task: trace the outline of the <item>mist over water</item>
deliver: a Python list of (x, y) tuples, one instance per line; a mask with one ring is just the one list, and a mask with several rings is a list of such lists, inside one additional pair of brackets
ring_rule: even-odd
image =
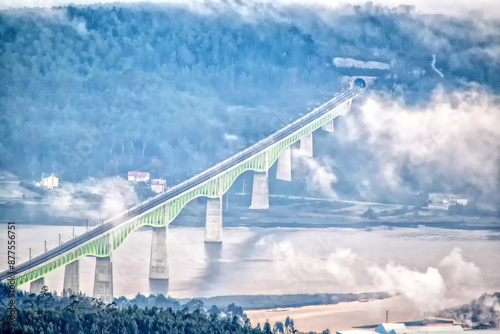
[[(151, 228), (143, 228), (133, 233), (113, 255), (114, 285), (115, 296), (134, 297), (138, 292), (145, 295), (161, 293), (177, 298), (204, 297), (243, 294), (350, 293), (385, 291), (406, 296), (421, 313), (466, 302), (486, 292), (494, 292), (500, 290), (500, 274), (493, 264), (500, 262), (499, 232), (483, 231), (446, 230), (425, 227), (388, 229), (381, 227), (370, 231), (346, 228), (303, 229), (277, 228), (225, 228), (222, 245), (205, 244), (203, 228), (188, 228), (171, 226), (169, 230), (168, 248), (170, 275), (169, 283), (148, 280), (151, 237)], [(43, 240), (47, 239), (49, 248), (57, 244), (58, 232), (66, 240), (72, 236), (72, 227), (36, 226), (18, 226), (19, 245), (32, 245), (33, 255), (43, 251)], [(95, 258), (88, 257), (80, 260), (80, 281), (82, 292), (92, 296)], [(60, 269), (45, 278), (50, 290), (62, 291), (64, 270)], [(27, 247), (21, 247), (18, 254), (20, 262), (28, 258)], [(75, 233), (83, 233), (86, 228), (77, 228)], [(0, 262), (5, 263), (3, 256)]]

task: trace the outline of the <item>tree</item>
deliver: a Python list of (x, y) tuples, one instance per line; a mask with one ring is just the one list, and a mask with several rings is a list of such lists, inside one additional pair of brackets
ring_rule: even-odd
[(249, 329), (253, 328), (252, 327), (251, 323), (250, 318), (246, 318), (244, 324), (244, 328)]
[(268, 320), (267, 319), (264, 325), (263, 330), (265, 334), (270, 334), (272, 333), (271, 326)]
[(243, 311), (242, 307), (239, 307), (237, 306), (233, 303), (232, 303), (228, 305), (227, 311), (233, 315), (239, 316), (243, 316)]
[(293, 333), (295, 329), (294, 328), (294, 322), (292, 318), (291, 320), (289, 316), (288, 315), (285, 321), (285, 327), (291, 331), (289, 332), (292, 332)]
[(216, 305), (212, 305), (212, 306), (208, 312), (211, 314), (216, 314), (220, 313), (220, 311)]
[(282, 322), (278, 321), (278, 323), (277, 321), (273, 327), (273, 333), (277, 333), (281, 334), (284, 333), (284, 326)]

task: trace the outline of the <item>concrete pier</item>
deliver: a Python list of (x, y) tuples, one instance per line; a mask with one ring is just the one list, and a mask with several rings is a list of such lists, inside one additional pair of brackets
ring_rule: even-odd
[(350, 111), (352, 103), (352, 99), (351, 99), (345, 104), (345, 108), (344, 106), (342, 113), (342, 116), (344, 116)]
[(252, 199), (250, 209), (258, 210), (269, 209), (269, 193), (268, 178), (267, 173), (255, 173), (253, 182)]
[(322, 130), (324, 130), (324, 131), (333, 133), (334, 131), (334, 120), (331, 121), (322, 126)]
[(149, 279), (169, 279), (169, 273), (167, 253), (167, 245), (168, 223), (164, 227), (157, 227), (153, 228), (152, 233), (152, 239), (150, 260), (150, 264)]
[(291, 181), (291, 150), (290, 146), (286, 148), (285, 149), (280, 155), (277, 162), (277, 169), (276, 178), (280, 180), (289, 181)]
[(205, 242), (222, 242), (222, 201), (221, 197), (217, 198), (209, 198), (207, 201), (206, 217), (205, 234)]
[(30, 293), (40, 294), (41, 291), (45, 283), (44, 277), (42, 277), (34, 281), (30, 282)]
[(150, 266), (149, 279), (168, 279), (169, 275), (167, 243), (168, 239), (169, 211), (168, 205), (164, 205), (164, 218), (165, 226), (163, 227), (153, 228), (152, 235), (152, 239), (150, 259)]
[(65, 296), (69, 296), (77, 294), (80, 292), (79, 285), (79, 260), (75, 260), (65, 266), (65, 270), (63, 287), (63, 291)]
[(309, 157), (313, 157), (313, 137), (312, 133), (309, 134), (304, 137), (300, 139), (300, 149), (304, 154), (304, 155)]
[(111, 303), (113, 300), (113, 273), (111, 257), (96, 257), (95, 277), (94, 282), (93, 296), (97, 299), (102, 299), (104, 303)]

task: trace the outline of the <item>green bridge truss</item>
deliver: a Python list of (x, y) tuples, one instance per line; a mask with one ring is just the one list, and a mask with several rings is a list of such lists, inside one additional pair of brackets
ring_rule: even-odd
[(60, 257), (45, 264), (37, 268), (18, 276), (16, 282), (18, 286), (38, 279), (45, 276), (49, 273), (74, 261), (83, 256), (94, 256), (101, 257), (109, 255), (109, 235), (103, 235), (103, 236), (88, 243), (78, 248), (71, 252), (65, 254)]
[[(49, 273), (84, 256), (107, 257), (110, 253), (110, 235), (111, 237), (112, 251), (118, 249), (135, 229), (147, 225), (155, 227), (162, 227), (166, 225), (165, 212), (168, 216), (168, 223), (172, 222), (189, 202), (198, 197), (218, 198), (228, 191), (237, 178), (246, 171), (264, 172), (274, 164), (285, 149), (339, 116), (348, 112), (350, 107), (350, 100), (349, 100), (294, 134), (279, 142), (267, 151), (257, 155), (234, 168), (217, 178), (213, 179), (166, 203), (121, 226), (107, 234), (63, 255), (57, 259), (17, 277), (17, 286), (25, 284), (45, 276)], [(266, 153), (268, 161), (266, 167)]]

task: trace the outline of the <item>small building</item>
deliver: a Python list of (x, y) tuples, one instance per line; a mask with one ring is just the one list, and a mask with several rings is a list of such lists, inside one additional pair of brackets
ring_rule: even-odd
[(336, 331), (336, 334), (380, 334), (380, 333), (370, 330), (352, 329), (353, 330), (348, 330)]
[(156, 193), (160, 193), (164, 192), (167, 188), (167, 184), (166, 180), (162, 179), (152, 179), (151, 182), (151, 191), (155, 192)]
[(465, 196), (461, 195), (452, 194), (436, 193), (429, 194), (428, 207), (430, 209), (439, 209), (448, 210), (449, 207), (456, 204), (463, 205), (467, 205), (468, 201)]
[(408, 331), (406, 325), (403, 323), (383, 323), (381, 324), (375, 328), (375, 331), (381, 334), (403, 334), (407, 332)]
[(440, 334), (453, 334), (459, 332), (464, 332), (462, 326), (458, 325), (438, 325), (432, 326), (426, 325), (428, 326), (408, 326), (408, 333), (413, 334), (429, 334), (433, 333)]
[(382, 323), (376, 327), (374, 331), (370, 330), (362, 330), (358, 329), (352, 330), (337, 331), (337, 334), (435, 334), (459, 334), (456, 332), (463, 332), (463, 328), (459, 325), (455, 325), (419, 326), (406, 326), (405, 323)]
[(150, 174), (147, 172), (129, 171), (128, 174), (128, 181), (141, 182), (146, 182), (150, 180)]
[(338, 331), (335, 333), (340, 334), (459, 334), (456, 332), (463, 332), (463, 328), (459, 325), (455, 325), (419, 326), (406, 326), (405, 323), (383, 323), (376, 326), (375, 330), (366, 330), (358, 329)]
[(51, 189), (56, 188), (58, 188), (58, 179), (53, 173), (48, 177), (44, 177), (44, 175), (42, 172), (42, 177), (41, 184), (43, 187)]

